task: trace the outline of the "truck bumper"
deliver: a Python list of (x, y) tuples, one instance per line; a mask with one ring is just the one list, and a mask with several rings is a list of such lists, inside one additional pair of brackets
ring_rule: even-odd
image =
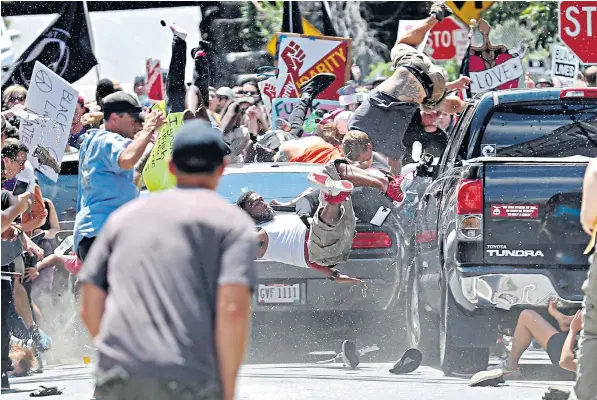
[(581, 289), (582, 282), (586, 279), (586, 270), (575, 270), (524, 268), (502, 266), (488, 267), (463, 267), (456, 267), (456, 279), (451, 279), (450, 285), (456, 301), (461, 306), (469, 310), (481, 308), (497, 308), (509, 311), (512, 307), (546, 307), (551, 298), (556, 298), (562, 306), (575, 307), (581, 306), (583, 297)]

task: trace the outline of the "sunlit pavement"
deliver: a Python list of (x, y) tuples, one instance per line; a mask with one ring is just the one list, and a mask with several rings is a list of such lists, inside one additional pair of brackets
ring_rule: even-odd
[[(388, 373), (391, 363), (362, 363), (355, 371), (344, 367), (341, 363), (324, 365), (306, 364), (257, 364), (243, 366), (237, 392), (237, 399), (255, 400), (280, 399), (375, 399), (463, 399), (479, 400), (490, 399), (540, 399), (549, 385), (572, 387), (573, 382), (555, 369), (547, 365), (544, 355), (531, 354), (523, 366), (523, 380), (509, 381), (507, 385), (495, 388), (469, 388), (465, 378), (445, 377), (442, 372), (430, 367), (423, 366), (413, 373), (407, 375), (397, 376)], [(93, 392), (92, 368), (82, 365), (48, 366), (43, 374), (28, 377), (11, 379), (12, 393), (2, 392), (2, 399), (21, 399), (30, 398), (28, 394), (40, 385), (55, 386), (64, 390), (63, 395), (50, 397), (64, 399), (90, 399)]]

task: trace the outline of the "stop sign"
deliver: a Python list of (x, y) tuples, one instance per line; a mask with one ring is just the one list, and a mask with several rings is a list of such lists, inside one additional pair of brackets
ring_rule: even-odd
[(562, 1), (559, 7), (559, 31), (561, 40), (568, 46), (583, 63), (588, 64), (597, 64), (597, 47), (594, 42), (597, 38), (597, 1)]
[(466, 48), (468, 43), (467, 30), (452, 18), (445, 18), (445, 19), (437, 23), (430, 32), (427, 42), (427, 46), (429, 49), (430, 57), (437, 61), (450, 60), (461, 54)]

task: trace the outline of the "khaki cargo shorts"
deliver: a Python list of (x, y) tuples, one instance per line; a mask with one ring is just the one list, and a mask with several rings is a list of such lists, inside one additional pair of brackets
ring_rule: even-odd
[[(447, 73), (444, 68), (434, 65), (430, 58), (424, 54), (419, 52), (413, 47), (406, 44), (402, 43), (393, 47), (391, 53), (392, 66), (395, 69), (401, 65), (413, 65), (417, 67), (423, 72), (428, 75), (433, 83), (433, 92), (431, 101), (439, 101), (445, 92), (446, 90), (446, 85)], [(437, 107), (428, 107), (429, 109)]]
[[(309, 261), (324, 266), (333, 266), (339, 263), (346, 262), (349, 258), (356, 227), (356, 219), (351, 198), (349, 197), (342, 203), (342, 215), (338, 224), (332, 226), (320, 220), (319, 215), (326, 204), (321, 197), (319, 206), (314, 217), (311, 225), (308, 243), (308, 251)], [(325, 172), (333, 179), (339, 180), (340, 178), (334, 163), (341, 162), (347, 163), (346, 159), (337, 159), (327, 164), (324, 168)]]

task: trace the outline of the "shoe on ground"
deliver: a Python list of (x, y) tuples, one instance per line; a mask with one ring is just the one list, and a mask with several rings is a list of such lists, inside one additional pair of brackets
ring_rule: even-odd
[(503, 371), (504, 377), (504, 379), (515, 379), (520, 378), (521, 375), (520, 368), (516, 368), (512, 369), (508, 368), (507, 363), (507, 359), (501, 361), (498, 365), (494, 366), (488, 368), (488, 372), (490, 370), (499, 370)]
[(570, 393), (570, 389), (562, 387), (549, 386), (548, 389), (547, 393), (543, 396), (543, 400), (567, 400), (569, 397)]
[(336, 196), (342, 193), (351, 193), (354, 188), (353, 184), (346, 180), (334, 180), (328, 175), (324, 173), (311, 173), (308, 177), (309, 181), (316, 186), (323, 192), (331, 195)]
[(501, 384), (505, 383), (504, 372), (500, 369), (492, 369), (494, 370), (482, 371), (475, 374), (470, 378), (469, 382), (469, 386), (474, 387), (484, 387), (491, 386), (495, 387)]
[(345, 340), (342, 344), (342, 359), (344, 363), (352, 369), (355, 369), (358, 365), (360, 361), (359, 358), (356, 346), (354, 342), (349, 340)]
[(327, 73), (321, 73), (314, 76), (310, 79), (302, 84), (300, 88), (301, 94), (308, 94), (314, 99), (320, 94), (324, 91), (333, 83), (336, 78), (335, 74)]
[(414, 348), (409, 348), (404, 354), (389, 371), (391, 373), (397, 375), (403, 374), (410, 373), (414, 371), (421, 365), (422, 359), (422, 354), (419, 350)]
[(452, 10), (446, 5), (444, 1), (434, 1), (432, 4), (430, 11), (430, 15), (435, 15), (436, 19), (439, 21), (441, 21), (446, 18), (452, 15)]

